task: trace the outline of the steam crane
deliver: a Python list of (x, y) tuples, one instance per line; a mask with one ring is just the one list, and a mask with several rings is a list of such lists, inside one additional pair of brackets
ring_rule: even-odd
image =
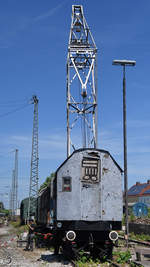
[(36, 96), (33, 96), (32, 99), (32, 104), (34, 104), (34, 114), (33, 125), (32, 144), (32, 150), (31, 161), (30, 180), (29, 195), (28, 214), (28, 220), (29, 220), (31, 216), (35, 216), (36, 211), (36, 207), (38, 195), (38, 164), (39, 160), (38, 153), (38, 101), (39, 101)]
[(77, 137), (77, 132), (79, 126), (81, 128), (82, 144), (83, 148), (97, 148), (97, 92), (96, 65), (97, 49), (93, 38), (83, 13), (83, 7), (80, 5), (72, 5), (72, 19), (69, 40), (67, 62), (67, 156), (71, 155), (71, 148), (76, 149), (76, 144), (80, 144), (80, 140)]

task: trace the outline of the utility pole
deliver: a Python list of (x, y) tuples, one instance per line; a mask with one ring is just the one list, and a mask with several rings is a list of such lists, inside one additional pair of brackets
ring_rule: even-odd
[(14, 179), (15, 189), (14, 202), (14, 206), (16, 213), (17, 216), (18, 201), (18, 149), (16, 149), (15, 152), (15, 166)]
[(32, 143), (32, 149), (31, 160), (30, 179), (29, 195), (28, 214), (28, 221), (30, 218), (30, 216), (35, 216), (36, 210), (36, 206), (38, 195), (38, 164), (39, 160), (38, 153), (38, 103), (39, 101), (35, 95), (32, 98), (32, 104), (34, 104), (34, 115), (33, 124)]
[(12, 214), (12, 189), (11, 187), (9, 194), (9, 209), (11, 212), (11, 216)]
[[(68, 49), (67, 66), (67, 158), (71, 153), (71, 146), (75, 151), (76, 147), (76, 144), (79, 144), (79, 140), (75, 141), (76, 129), (78, 132), (79, 123), (80, 123), (82, 139), (82, 146), (85, 148), (92, 147), (97, 148), (97, 79), (96, 75), (97, 67), (96, 61), (97, 55), (97, 49), (93, 38), (84, 16), (83, 11), (83, 7), (80, 5), (72, 5), (72, 19), (70, 32)], [(74, 135), (71, 133), (74, 128)]]
[(118, 65), (123, 67), (123, 143), (124, 147), (123, 151), (124, 155), (124, 191), (125, 209), (125, 234), (126, 246), (128, 249), (128, 237), (129, 233), (128, 220), (128, 180), (127, 163), (127, 126), (126, 109), (126, 81), (125, 70), (126, 66), (134, 66), (136, 65), (136, 61), (130, 60), (113, 60), (113, 65)]
[(12, 173), (12, 182), (11, 197), (11, 214), (13, 219), (14, 219), (15, 211), (15, 170), (13, 170)]

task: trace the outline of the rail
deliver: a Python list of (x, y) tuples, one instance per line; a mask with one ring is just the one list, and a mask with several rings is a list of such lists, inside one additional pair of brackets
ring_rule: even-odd
[[(128, 239), (129, 242), (131, 242), (142, 245), (149, 246), (150, 248), (150, 242), (145, 241), (141, 241), (133, 239)], [(119, 240), (120, 239), (125, 241), (125, 238), (121, 236), (119, 236)]]

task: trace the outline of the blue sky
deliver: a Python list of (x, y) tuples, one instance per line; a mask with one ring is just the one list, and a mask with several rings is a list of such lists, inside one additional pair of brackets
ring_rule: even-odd
[[(98, 138), (99, 148), (108, 150), (123, 169), (122, 114), (122, 67), (112, 66), (112, 59), (131, 59), (137, 61), (136, 67), (128, 67), (126, 72), (127, 86), (127, 125), (128, 159), (128, 171), (129, 187), (137, 181), (145, 182), (150, 176), (150, 107), (149, 103), (150, 93), (149, 87), (150, 81), (149, 69), (150, 49), (150, 18), (149, 14), (150, 6), (149, 0), (142, 1), (134, 0), (119, 1), (102, 0), (60, 0), (54, 1), (42, 0), (0, 0), (0, 88), (1, 92), (0, 105), (0, 185), (0, 198), (8, 205), (8, 199), (6, 193), (10, 191), (12, 172), (14, 165), (14, 149), (19, 148), (19, 200), (27, 196), (29, 184), (33, 115), (33, 105), (28, 103), (34, 93), (39, 99), (39, 176), (41, 184), (50, 173), (55, 171), (66, 157), (66, 63), (68, 42), (71, 20), (72, 4), (83, 4), (84, 14), (98, 48)], [(16, 108), (20, 111), (13, 112)]]

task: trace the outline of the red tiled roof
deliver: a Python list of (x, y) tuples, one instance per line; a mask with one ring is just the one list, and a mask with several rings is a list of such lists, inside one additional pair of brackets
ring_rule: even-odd
[(136, 184), (131, 187), (128, 191), (128, 197), (137, 196), (142, 196), (145, 192), (145, 194), (150, 195), (150, 184), (149, 182), (145, 183), (139, 183), (137, 182)]

